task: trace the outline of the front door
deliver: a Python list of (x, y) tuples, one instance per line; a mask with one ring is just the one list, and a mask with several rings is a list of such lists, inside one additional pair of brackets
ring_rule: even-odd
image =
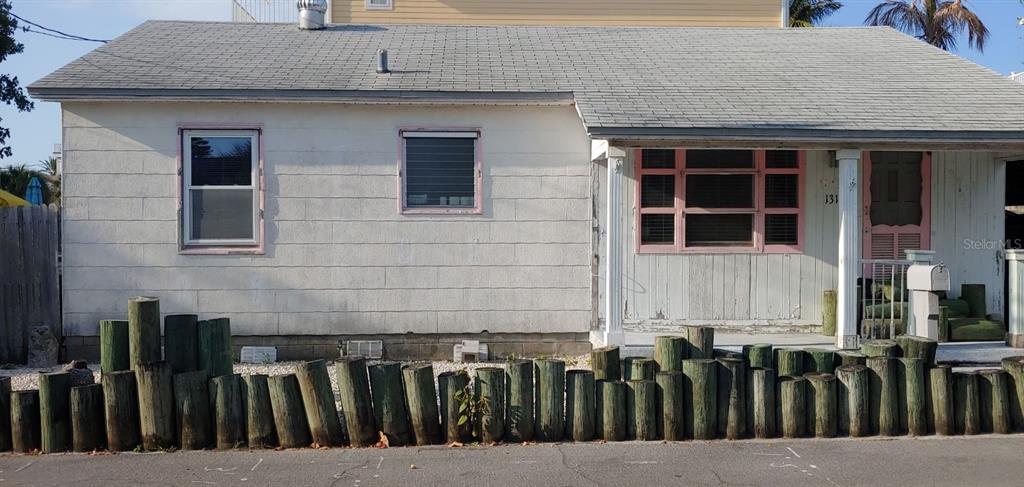
[(925, 152), (865, 152), (864, 157), (864, 213), (863, 217), (864, 225), (863, 254), (866, 259), (905, 260), (904, 249), (930, 250), (930, 154)]

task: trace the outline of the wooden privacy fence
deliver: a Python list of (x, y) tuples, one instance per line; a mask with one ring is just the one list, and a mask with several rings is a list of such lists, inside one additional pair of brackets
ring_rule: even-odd
[(42, 206), (0, 208), (0, 363), (26, 363), (29, 336), (33, 327), (48, 325), (56, 338), (61, 337), (58, 265), (59, 233), (59, 212), (54, 208)]

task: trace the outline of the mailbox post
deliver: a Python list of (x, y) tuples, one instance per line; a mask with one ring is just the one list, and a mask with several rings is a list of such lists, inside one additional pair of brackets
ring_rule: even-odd
[(949, 273), (945, 265), (941, 263), (937, 265), (925, 264), (914, 264), (909, 267), (907, 273), (907, 288), (910, 293), (910, 318), (907, 324), (907, 334), (938, 340), (938, 324), (939, 306), (938, 291), (948, 291), (950, 287)]

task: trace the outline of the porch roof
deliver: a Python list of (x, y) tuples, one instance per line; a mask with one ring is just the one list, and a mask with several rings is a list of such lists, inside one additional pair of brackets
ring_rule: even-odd
[[(29, 86), (32, 96), (55, 101), (129, 99), (375, 103), (576, 104), (585, 126), (594, 137), (636, 140), (678, 139), (731, 140), (786, 138), (795, 140), (900, 141), (954, 140), (995, 145), (1024, 144), (1024, 87), (994, 72), (888, 28), (871, 27), (794, 29), (535, 26), (335, 25), (321, 31), (301, 31), (292, 25), (149, 21)], [(375, 50), (389, 49), (392, 73), (375, 73)]]

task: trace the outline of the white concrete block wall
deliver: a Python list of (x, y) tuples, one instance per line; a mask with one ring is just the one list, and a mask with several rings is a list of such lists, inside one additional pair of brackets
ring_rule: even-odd
[[(572, 107), (482, 107), (448, 108), (270, 104), (102, 103), (64, 104), (64, 324), (66, 335), (96, 335), (99, 320), (124, 316), (128, 297), (140, 294), (159, 296), (163, 312), (232, 317), (235, 334), (254, 335), (512, 332), (585, 332), (591, 328), (591, 194), (589, 141)], [(182, 124), (262, 125), (266, 181), (266, 255), (182, 255), (178, 252), (177, 189), (178, 126)], [(477, 127), (481, 128), (484, 215), (402, 215), (397, 211), (399, 127)]]

